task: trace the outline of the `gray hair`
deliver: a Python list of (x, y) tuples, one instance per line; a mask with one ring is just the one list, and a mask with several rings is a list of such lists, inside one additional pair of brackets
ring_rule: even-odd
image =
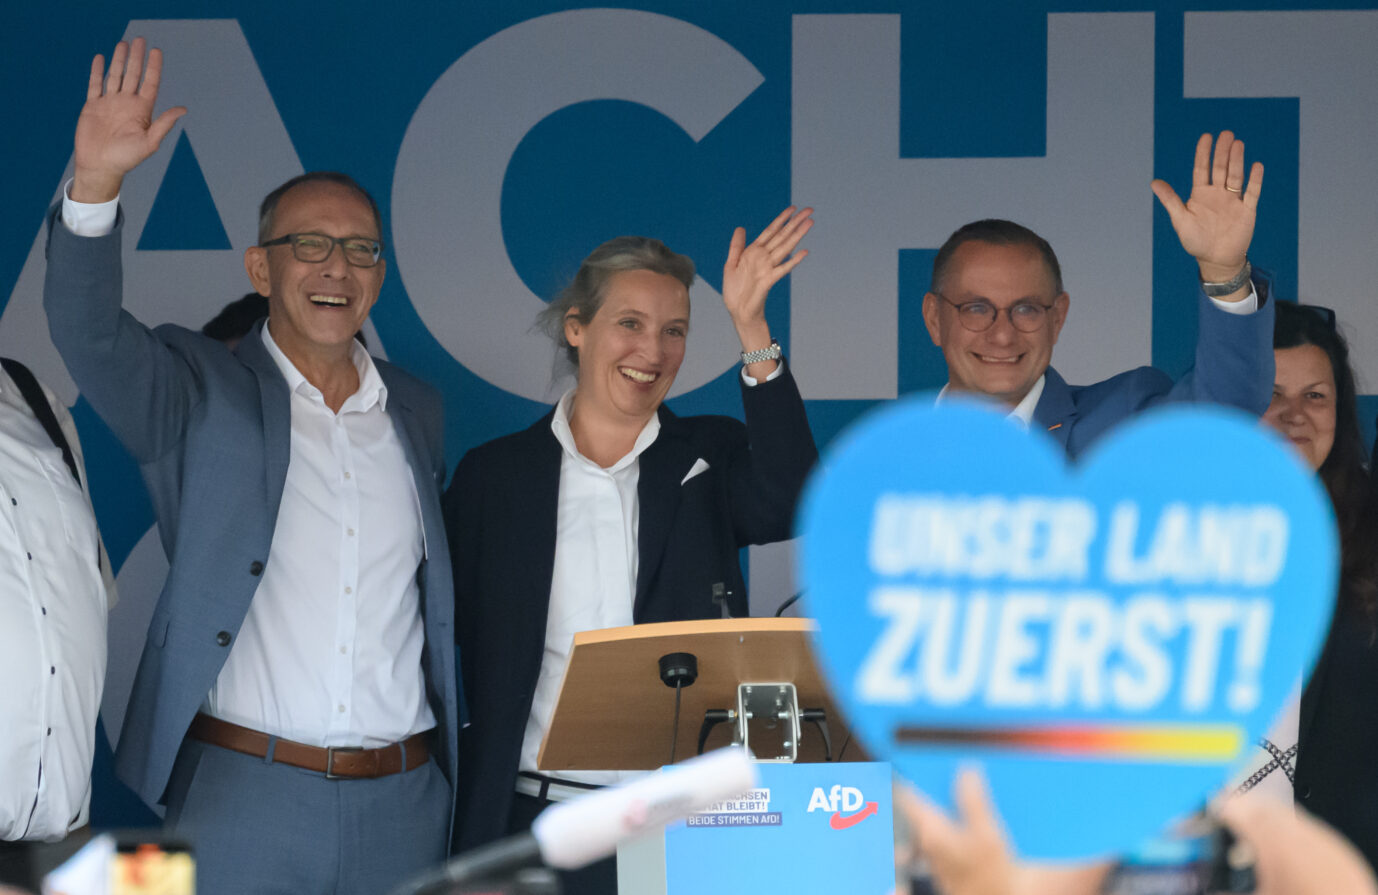
[(673, 277), (690, 290), (695, 277), (695, 268), (692, 259), (671, 250), (660, 240), (638, 236), (620, 236), (603, 243), (585, 258), (572, 281), (537, 316), (536, 327), (549, 336), (564, 353), (567, 360), (574, 368), (578, 369), (578, 351), (565, 337), (565, 320), (571, 311), (582, 324), (589, 324), (603, 303), (607, 286), (615, 274), (628, 271), (644, 270)]

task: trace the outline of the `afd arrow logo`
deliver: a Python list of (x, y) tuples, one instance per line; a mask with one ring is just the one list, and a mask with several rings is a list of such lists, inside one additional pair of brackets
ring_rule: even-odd
[(878, 803), (874, 801), (868, 801), (862, 810), (854, 814), (847, 816), (837, 813), (832, 814), (829, 820), (830, 827), (835, 830), (843, 830), (854, 826), (874, 814), (878, 812)]
[(829, 825), (833, 830), (843, 830), (854, 826), (878, 812), (878, 803), (874, 801), (866, 801), (858, 788), (835, 785), (828, 789), (818, 787), (814, 788), (807, 810), (808, 814), (818, 810), (830, 812)]

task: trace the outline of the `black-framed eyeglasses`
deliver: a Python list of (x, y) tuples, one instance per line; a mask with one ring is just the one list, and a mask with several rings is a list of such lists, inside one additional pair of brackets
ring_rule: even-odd
[(262, 243), (260, 247), (270, 247), (280, 245), (290, 245), (294, 256), (299, 261), (310, 263), (322, 263), (330, 257), (336, 245), (341, 247), (347, 262), (354, 267), (370, 268), (378, 264), (384, 246), (380, 241), (359, 237), (346, 237), (342, 238), (316, 233), (291, 233)]
[[(956, 309), (959, 322), (970, 332), (983, 332), (991, 328), (997, 320), (1001, 310), (985, 299), (979, 299), (959, 303), (934, 290), (933, 293)], [(1004, 310), (1015, 330), (1027, 333), (1039, 330), (1045, 323), (1052, 304), (1046, 305), (1027, 299), (1016, 302)]]

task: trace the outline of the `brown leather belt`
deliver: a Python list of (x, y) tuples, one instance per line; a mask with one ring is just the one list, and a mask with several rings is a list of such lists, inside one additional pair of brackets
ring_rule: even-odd
[[(415, 769), (429, 759), (428, 732), (416, 733), (402, 742), (374, 749), (313, 746), (278, 737), (272, 753), (273, 761), (324, 774), (326, 778), (360, 779), (381, 777)], [(259, 758), (267, 757), (273, 736), (203, 714), (197, 714), (189, 728), (188, 735), (199, 741)]]

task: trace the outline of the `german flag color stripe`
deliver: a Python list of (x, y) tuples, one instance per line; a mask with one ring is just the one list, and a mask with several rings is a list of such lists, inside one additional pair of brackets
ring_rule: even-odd
[(1244, 743), (1244, 732), (1238, 725), (1169, 725), (1105, 726), (1083, 725), (983, 728), (901, 726), (896, 730), (895, 741), (899, 744), (965, 745), (1073, 757), (1091, 757), (1109, 760), (1180, 762), (1223, 762), (1238, 757)]

